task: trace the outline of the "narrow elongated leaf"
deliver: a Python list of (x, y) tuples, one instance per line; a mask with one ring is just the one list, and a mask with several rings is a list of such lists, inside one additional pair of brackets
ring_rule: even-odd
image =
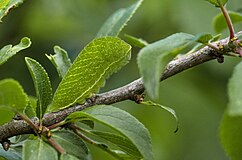
[(62, 79), (63, 78), (70, 67), (71, 66), (71, 62), (66, 51), (60, 47), (58, 46), (54, 46), (54, 50), (55, 54), (53, 55), (46, 55), (47, 57), (52, 63), (55, 67), (58, 73), (60, 78)]
[[(220, 6), (218, 2), (218, 0), (205, 0), (212, 4), (216, 6), (214, 7), (219, 7)], [(219, 0), (222, 5), (225, 5), (226, 4), (228, 0)]]
[(86, 46), (76, 59), (61, 82), (57, 89), (53, 99), (53, 103), (50, 109), (51, 111), (64, 108), (76, 103), (82, 103), (84, 99), (90, 97), (91, 94), (98, 92), (99, 88), (105, 84), (105, 80), (112, 74), (117, 71), (123, 66), (128, 63), (131, 55), (130, 52), (131, 46), (126, 43), (118, 38), (110, 37), (105, 37), (103, 38), (98, 38), (94, 40)]
[(58, 160), (57, 153), (57, 151), (49, 145), (42, 140), (41, 139), (37, 139), (35, 140), (29, 140), (24, 143), (23, 148), (23, 160)]
[(134, 37), (134, 36), (129, 35), (125, 34), (125, 38), (128, 43), (134, 46), (141, 48), (146, 47), (144, 46), (148, 45), (148, 43), (142, 39)]
[(8, 107), (12, 109), (13, 111), (17, 111), (18, 112), (23, 113), (24, 110), (28, 103), (28, 98), (21, 85), (16, 81), (12, 79), (6, 79), (0, 81), (0, 107)]
[(220, 132), (220, 138), (224, 148), (227, 153), (231, 159), (235, 160), (239, 160), (242, 159), (242, 153), (241, 155), (242, 145), (242, 141), (241, 143), (242, 135), (242, 89), (242, 85), (240, 82), (241, 77), (242, 79), (242, 74), (241, 70), (242, 68), (242, 64), (241, 62), (235, 67), (234, 72), (228, 84), (228, 89), (229, 101), (228, 106), (221, 123)]
[(21, 85), (16, 81), (12, 79), (6, 79), (0, 81), (0, 119), (0, 125), (1, 125), (10, 121), (13, 117), (16, 112), (24, 113), (23, 112), (28, 103), (27, 95), (25, 93)]
[(176, 114), (175, 110), (171, 109), (173, 108), (168, 107), (155, 103), (151, 101), (145, 101), (140, 103), (146, 105), (150, 106), (159, 107), (157, 108), (163, 109), (170, 113), (171, 115), (172, 113), (172, 115), (175, 119), (177, 124), (176, 128), (174, 132), (176, 132), (178, 129), (178, 118)]
[(127, 154), (127, 158), (129, 155), (131, 160), (132, 157), (132, 159), (136, 159), (140, 158), (140, 152), (138, 150), (129, 139), (126, 138), (126, 137), (111, 133), (98, 131), (92, 130), (90, 132), (100, 137), (101, 138), (106, 140), (112, 143), (117, 146), (124, 152)]
[(36, 114), (39, 119), (41, 119), (46, 111), (46, 110), (48, 106), (51, 102), (52, 98), (52, 90), (50, 82), (48, 75), (44, 69), (38, 62), (33, 59), (26, 57), (25, 60), (28, 68), (31, 74), (34, 84), (36, 92), (37, 101)]
[(96, 38), (97, 37), (112, 36), (118, 36), (118, 35), (130, 19), (136, 11), (141, 4), (143, 0), (138, 0), (138, 1), (129, 7), (127, 8), (121, 9), (117, 11), (109, 17), (105, 23), (103, 25), (97, 34)]
[(137, 157), (144, 158), (144, 160), (152, 160), (153, 158), (150, 136), (148, 130), (135, 118), (128, 113), (124, 111), (114, 107), (110, 106), (100, 105), (101, 106), (96, 106), (88, 108), (80, 112), (76, 112), (72, 114), (67, 117), (67, 122), (70, 120), (85, 117), (90, 119), (91, 120), (99, 122), (115, 130), (128, 139), (130, 140), (140, 153), (140, 156), (137, 152), (133, 156)]
[[(218, 14), (218, 15), (214, 17), (213, 21), (213, 25), (215, 32), (220, 33), (225, 29), (229, 28), (228, 27), (224, 17), (222, 13)], [(242, 22), (242, 15), (241, 13), (229, 11), (229, 15), (233, 24), (240, 22)]]
[(142, 49), (138, 55), (137, 60), (138, 65), (140, 72), (141, 75), (143, 79), (144, 85), (146, 89), (149, 96), (153, 99), (157, 99), (159, 95), (159, 82), (161, 74), (163, 71), (168, 62), (177, 54), (183, 49), (193, 40), (194, 36), (184, 33), (177, 33), (166, 38), (148, 45)]
[(29, 47), (31, 44), (31, 42), (29, 38), (25, 37), (23, 38), (22, 38), (20, 43), (14, 46), (10, 45), (8, 45), (4, 47), (0, 50), (0, 65), (2, 65), (4, 63), (10, 58), (18, 52)]
[(82, 140), (82, 139), (75, 134), (71, 132), (67, 131), (63, 130), (65, 131), (54, 132), (52, 138), (64, 149), (67, 154), (71, 155), (83, 160), (87, 160), (88, 158), (88, 149), (86, 145)]
[(2, 18), (7, 15), (10, 10), (14, 8), (19, 6), (19, 5), (23, 3), (24, 0), (1, 0), (0, 3), (1, 1), (0, 6), (0, 23), (2, 19)]

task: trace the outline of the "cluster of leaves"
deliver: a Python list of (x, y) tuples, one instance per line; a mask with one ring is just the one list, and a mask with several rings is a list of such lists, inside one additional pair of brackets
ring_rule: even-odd
[[(60, 77), (61, 82), (53, 95), (51, 84), (47, 73), (43, 67), (34, 59), (26, 57), (25, 60), (33, 80), (37, 97), (31, 97), (26, 94), (20, 84), (16, 81), (12, 79), (5, 79), (0, 81), (0, 109), (11, 111), (14, 114), (20, 115), (20, 117), (31, 125), (38, 136), (14, 137), (15, 145), (12, 146), (9, 152), (3, 152), (1, 149), (0, 155), (8, 159), (21, 159), (21, 155), (19, 151), (23, 153), (22, 158), (26, 160), (33, 159), (60, 159), (65, 160), (74, 159), (90, 159), (90, 154), (85, 142), (93, 144), (118, 159), (143, 159), (148, 160), (153, 159), (151, 140), (149, 133), (145, 126), (134, 117), (126, 112), (110, 105), (104, 105), (94, 106), (71, 114), (62, 122), (54, 127), (42, 126), (42, 120), (45, 114), (50, 112), (62, 110), (73, 105), (82, 103), (88, 98), (99, 91), (100, 87), (104, 86), (106, 79), (121, 68), (128, 63), (131, 57), (131, 45), (141, 48), (138, 55), (137, 62), (147, 93), (152, 100), (158, 99), (159, 95), (159, 87), (160, 75), (169, 61), (173, 59), (176, 55), (196, 42), (200, 43), (190, 50), (190, 52), (195, 51), (205, 45), (211, 46), (211, 42), (216, 40), (220, 37), (209, 34), (200, 34), (196, 36), (185, 33), (177, 33), (166, 38), (150, 44), (140, 39), (127, 35), (126, 39), (128, 43), (118, 38), (119, 34), (141, 4), (143, 0), (137, 0), (134, 4), (129, 7), (116, 11), (104, 24), (99, 31), (95, 39), (90, 42), (80, 53), (73, 63), (70, 60), (66, 51), (57, 45), (54, 48), (55, 55), (46, 55), (49, 60), (53, 63)], [(229, 111), (225, 113), (224, 123), (222, 126), (222, 135), (226, 148), (230, 148), (231, 143), (230, 138), (235, 137), (229, 131), (236, 127), (229, 127), (231, 121), (237, 121), (233, 116), (240, 116), (241, 109), (240, 104), (240, 98), (241, 94), (238, 86), (234, 86), (240, 77), (239, 68), (235, 74), (235, 78), (231, 78), (231, 85)], [(0, 50), (0, 65), (6, 62), (7, 60), (18, 52), (29, 47), (31, 43), (30, 38), (23, 38), (17, 46), (7, 45)], [(0, 2), (0, 19), (4, 16), (10, 8), (21, 2), (6, 0)], [(141, 102), (147, 105), (159, 107), (168, 111), (178, 120), (174, 110), (151, 101)], [(225, 28), (221, 24), (225, 24), (220, 15), (215, 18), (214, 24), (218, 32)], [(105, 126), (113, 130), (113, 132), (106, 132), (94, 129), (97, 123)], [(217, 1), (210, 0), (208, 1), (216, 6), (225, 5), (226, 1)], [(39, 120), (39, 126), (34, 125), (30, 119), (37, 116)], [(233, 13), (235, 18), (234, 23), (242, 20), (241, 15)], [(71, 130), (57, 130), (56, 127), (65, 125)], [(238, 152), (228, 149), (228, 153)], [(4, 122), (11, 121), (11, 117)]]

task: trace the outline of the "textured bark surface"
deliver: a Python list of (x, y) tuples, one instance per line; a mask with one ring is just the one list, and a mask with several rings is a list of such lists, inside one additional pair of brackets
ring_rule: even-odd
[[(54, 124), (58, 123), (64, 120), (71, 113), (85, 109), (85, 108), (100, 104), (111, 104), (122, 101), (127, 100), (135, 100), (137, 95), (142, 94), (145, 89), (141, 78), (140, 78), (122, 87), (103, 93), (95, 95), (88, 99), (86, 101), (84, 104), (78, 104), (57, 112), (50, 113), (45, 115), (43, 119), (43, 126), (50, 126)], [(213, 48), (205, 47), (193, 53), (180, 56), (170, 62), (167, 66), (165, 70), (161, 75), (161, 81), (162, 81), (183, 71), (203, 63), (217, 58), (221, 58), (221, 54), (212, 49)], [(33, 130), (25, 121), (21, 120), (12, 120), (12, 121), (1, 126), (0, 127), (0, 143), (6, 142), (8, 138), (18, 135), (25, 134), (34, 134)], [(228, 42), (228, 38), (213, 43), (215, 46), (219, 44), (222, 45), (226, 45)], [(33, 118), (32, 120), (34, 124), (38, 124), (38, 118)], [(242, 35), (242, 32), (238, 32), (236, 36)]]

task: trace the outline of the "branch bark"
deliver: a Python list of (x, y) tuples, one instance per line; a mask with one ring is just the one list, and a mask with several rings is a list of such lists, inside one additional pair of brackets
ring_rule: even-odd
[[(70, 114), (77, 111), (80, 111), (86, 108), (94, 105), (107, 104), (111, 104), (122, 101), (127, 100), (135, 100), (135, 96), (143, 93), (145, 89), (141, 78), (140, 78), (122, 87), (103, 93), (95, 95), (88, 99), (86, 101), (84, 104), (78, 104), (57, 112), (53, 112), (45, 115), (43, 119), (43, 125), (47, 127), (62, 121)], [(162, 81), (183, 71), (203, 63), (217, 58), (222, 53), (219, 53), (213, 49), (209, 47), (205, 47), (193, 53), (184, 55), (171, 61), (167, 66), (160, 79)], [(3, 143), (8, 141), (8, 138), (18, 135), (25, 134), (34, 134), (33, 129), (25, 121), (21, 120), (12, 120), (12, 121), (1, 126), (0, 127), (0, 142)], [(212, 45), (221, 45), (225, 46), (229, 42), (229, 38), (227, 38), (216, 42)], [(35, 116), (32, 120), (34, 124), (39, 124), (38, 120)], [(237, 32), (236, 37), (242, 35), (242, 31), (238, 33)]]

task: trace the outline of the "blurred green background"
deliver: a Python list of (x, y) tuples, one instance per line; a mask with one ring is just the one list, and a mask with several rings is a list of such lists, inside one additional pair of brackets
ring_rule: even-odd
[[(173, 133), (175, 126), (175, 121), (171, 115), (159, 109), (140, 105), (128, 101), (116, 104), (115, 105), (129, 112), (136, 117), (150, 130), (155, 158), (157, 160), (226, 160), (228, 159), (220, 144), (218, 136), (218, 132), (220, 121), (227, 103), (226, 86), (234, 66), (240, 60), (237, 58), (226, 57), (225, 63), (219, 65), (216, 61), (212, 61), (181, 73), (168, 79), (161, 83), (160, 88), (160, 98), (159, 103), (174, 108), (178, 115), (180, 122), (180, 127), (178, 133)], [(27, 56), (37, 59), (46, 68), (51, 78), (52, 84), (55, 89), (59, 82), (57, 75), (54, 68), (44, 55), (45, 53), (52, 54), (54, 45), (59, 45), (68, 51), (72, 60), (73, 60), (85, 45), (92, 40), (100, 27), (109, 15), (119, 8), (126, 7), (136, 1), (132, 0), (57, 0), (43, 0), (27, 1), (18, 8), (11, 11), (9, 15), (3, 19), (3, 23), (0, 24), (0, 47), (9, 44), (17, 44), (22, 37), (26, 36), (30, 37), (33, 43), (30, 48), (15, 56), (2, 66), (0, 68), (0, 79), (12, 77), (20, 82), (28, 94), (34, 95), (34, 88), (30, 75), (24, 62), (24, 57)], [(215, 15), (219, 13), (219, 9), (215, 8), (204, 0), (145, 0), (135, 15), (120, 35), (122, 38), (124, 33), (139, 37), (151, 42), (161, 39), (171, 34), (178, 32), (185, 32), (193, 34), (208, 32), (215, 34), (212, 27), (212, 20)], [(134, 47), (132, 61), (119, 72), (114, 75), (107, 81), (106, 86), (100, 91), (102, 92), (119, 87), (139, 78), (139, 74), (136, 62), (136, 56), (138, 49)], [(108, 160), (113, 158), (96, 148), (91, 146), (94, 160), (98, 160), (103, 159)], [(231, 0), (226, 7), (231, 10), (237, 10), (241, 5), (241, 1), (235, 0)], [(236, 24), (237, 31), (242, 28)], [(227, 36), (227, 31), (223, 33), (223, 37)]]

